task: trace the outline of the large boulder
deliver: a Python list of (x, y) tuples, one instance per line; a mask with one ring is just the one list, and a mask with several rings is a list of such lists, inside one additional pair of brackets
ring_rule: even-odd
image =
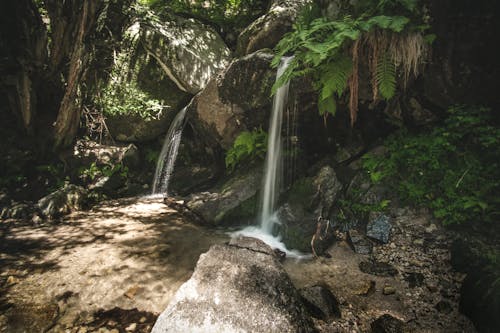
[(269, 66), (274, 55), (265, 51), (259, 51), (234, 61), (219, 75), (210, 81), (205, 89), (195, 97), (190, 106), (191, 110), (187, 113), (189, 120), (201, 129), (196, 130), (201, 131), (205, 130), (222, 148), (227, 149), (231, 147), (238, 134), (245, 130), (256, 128), (268, 123), (268, 117), (272, 103), (271, 88), (275, 80), (276, 71)]
[(249, 26), (240, 33), (237, 43), (237, 53), (241, 55), (248, 54), (260, 49), (268, 48), (272, 48), (278, 43), (285, 33), (291, 30), (293, 23), (304, 6), (313, 2), (310, 0), (278, 0), (273, 1), (268, 12), (256, 20)]
[(141, 27), (144, 31), (142, 44), (149, 54), (153, 56), (175, 84), (182, 90), (192, 94), (196, 94), (205, 87), (210, 79), (227, 66), (231, 57), (231, 52), (222, 39), (214, 30), (192, 19), (187, 19), (164, 12), (159, 19), (152, 15), (141, 22)]
[(191, 278), (180, 287), (170, 304), (158, 318), (151, 333), (183, 332), (315, 332), (312, 322), (307, 315), (298, 292), (271, 249), (261, 241), (255, 240), (251, 242), (244, 239), (240, 242), (232, 242), (232, 245), (213, 245), (207, 253), (201, 255)]
[(190, 195), (186, 203), (188, 208), (208, 223), (213, 224), (244, 223), (243, 218), (251, 216), (255, 216), (256, 203), (256, 199), (261, 182), (262, 174), (262, 168), (260, 166), (252, 168), (248, 171), (243, 171), (234, 175), (227, 181), (221, 184), (210, 191), (198, 193)]
[[(147, 51), (144, 46), (146, 35), (145, 28), (140, 22), (136, 22), (127, 29), (111, 71), (111, 77), (104, 90), (105, 100), (102, 107), (106, 116), (106, 124), (112, 137), (119, 141), (128, 142), (142, 142), (151, 140), (165, 132), (178, 111), (187, 103), (191, 95), (175, 83), (159, 62), (156, 57)], [(118, 108), (113, 104), (131, 106), (126, 109)]]

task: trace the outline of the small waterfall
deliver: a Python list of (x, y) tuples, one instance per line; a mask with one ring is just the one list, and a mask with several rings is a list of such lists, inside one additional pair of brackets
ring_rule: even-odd
[[(268, 142), (264, 173), (263, 186), (263, 190), (261, 198), (261, 204), (260, 221), (262, 231), (268, 234), (272, 233), (274, 224), (277, 222), (274, 214), (278, 197), (281, 190), (282, 166), (282, 140), (281, 131), (282, 127), (283, 111), (287, 102), (289, 87), (289, 81), (278, 89), (274, 97), (269, 128)], [(281, 76), (286, 69), (293, 57), (283, 57), (277, 71), (277, 79)]]
[(168, 195), (168, 187), (170, 178), (174, 169), (174, 165), (176, 160), (185, 122), (184, 123), (185, 117), (187, 111), (187, 107), (185, 107), (176, 115), (169, 128), (157, 163), (153, 185), (152, 194), (161, 194)]

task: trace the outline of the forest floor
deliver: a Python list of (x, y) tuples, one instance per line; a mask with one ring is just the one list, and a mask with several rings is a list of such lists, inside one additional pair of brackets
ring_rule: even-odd
[[(73, 213), (58, 222), (35, 225), (31, 223), (11, 220), (0, 224), (0, 332), (81, 332), (149, 332), (157, 316), (166, 306), (180, 285), (190, 277), (200, 254), (206, 251), (212, 244), (224, 242), (229, 238), (224, 232), (211, 230), (186, 222), (180, 214), (164, 205), (161, 198), (131, 198), (105, 202), (89, 211)], [(329, 323), (315, 322), (321, 332), (367, 332), (371, 322), (382, 314), (388, 313), (406, 322), (413, 332), (475, 332), (471, 323), (458, 312), (458, 289), (463, 276), (452, 271), (449, 264), (448, 237), (441, 231), (425, 232), (429, 227), (424, 217), (402, 215), (396, 222), (390, 244), (376, 246), (372, 255), (355, 254), (344, 240), (340, 240), (328, 250), (329, 256), (307, 261), (286, 260), (284, 266), (298, 288), (319, 283), (327, 284), (340, 301), (342, 318)], [(398, 272), (394, 274), (376, 275), (360, 271), (360, 262), (388, 262)]]

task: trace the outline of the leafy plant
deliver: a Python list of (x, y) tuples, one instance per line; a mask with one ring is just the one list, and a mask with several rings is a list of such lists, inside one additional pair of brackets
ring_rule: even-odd
[(234, 144), (226, 153), (225, 163), (228, 170), (233, 171), (235, 167), (245, 161), (249, 161), (257, 159), (264, 159), (267, 149), (267, 140), (268, 136), (266, 132), (261, 129), (257, 129), (259, 130), (247, 131), (242, 132), (235, 140)]
[(435, 217), (441, 219), (445, 225), (475, 220), (494, 221), (500, 214), (500, 170), (499, 166), (500, 156), (500, 129), (495, 126), (491, 110), (481, 107), (472, 107), (456, 106), (449, 109), (447, 118), (441, 126), (421, 134), (413, 135), (404, 129), (387, 139), (385, 145), (389, 151), (387, 156), (366, 156), (363, 161), (364, 167), (374, 183), (384, 180), (390, 184), (403, 202), (419, 206), (431, 207)]
[(79, 172), (81, 178), (87, 179), (93, 181), (100, 177), (111, 177), (112, 175), (119, 174), (123, 178), (128, 178), (129, 168), (120, 163), (113, 165), (99, 165), (95, 162), (92, 162), (88, 167), (84, 167), (80, 168)]
[(358, 87), (360, 58), (369, 66), (372, 76), (372, 87), (374, 101), (379, 97), (389, 99), (395, 96), (397, 71), (401, 71), (405, 86), (411, 74), (418, 75), (419, 65), (424, 61), (429, 44), (434, 39), (424, 33), (429, 29), (428, 20), (417, 0), (381, 0), (377, 1), (362, 1), (351, 11), (358, 14), (354, 17), (348, 16), (333, 20), (324, 17), (314, 18), (319, 12), (315, 7), (309, 7), (300, 17), (290, 33), (286, 34), (276, 47), (276, 55), (271, 64), (276, 67), (284, 55), (293, 54), (294, 58), (289, 67), (276, 82), (273, 88), (273, 93), (286, 82), (295, 77), (306, 75), (311, 75), (316, 83), (315, 87), (319, 93), (318, 107), (320, 115), (335, 114), (337, 102), (342, 99), (348, 89), (349, 93), (349, 105), (352, 125), (356, 119), (358, 104)]

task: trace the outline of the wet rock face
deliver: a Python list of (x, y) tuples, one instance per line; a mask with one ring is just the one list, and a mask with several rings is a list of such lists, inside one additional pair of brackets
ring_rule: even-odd
[(69, 184), (39, 200), (37, 204), (37, 207), (40, 211), (42, 215), (50, 219), (63, 215), (82, 208), (82, 206), (86, 198), (86, 190), (79, 186)]
[[(314, 177), (307, 177), (296, 181), (285, 200), (287, 203), (280, 207), (277, 214), (281, 223), (278, 227), (278, 231), (287, 247), (299, 250), (305, 252), (311, 252), (314, 245), (315, 252), (319, 255), (324, 252), (334, 239), (332, 231), (331, 223), (328, 219), (334, 202), (337, 198), (342, 188), (342, 184), (339, 181), (334, 170), (329, 166), (323, 166)], [(316, 235), (313, 245), (311, 245), (312, 238)]]
[(273, 1), (268, 12), (253, 22), (253, 23), (240, 33), (237, 44), (237, 53), (241, 55), (247, 54), (263, 48), (272, 48), (278, 43), (285, 33), (291, 30), (292, 25), (300, 11), (306, 5), (313, 2), (309, 0), (291, 0), (285, 1), (282, 0), (278, 1)]
[(300, 300), (300, 296), (282, 266), (274, 256), (266, 253), (273, 250), (262, 251), (261, 247), (267, 246), (257, 240), (258, 245), (255, 249), (249, 246), (249, 241), (242, 244), (212, 246), (208, 252), (201, 255), (193, 275), (177, 292), (173, 300), (159, 317), (151, 333), (178, 332), (314, 332), (315, 330)]

